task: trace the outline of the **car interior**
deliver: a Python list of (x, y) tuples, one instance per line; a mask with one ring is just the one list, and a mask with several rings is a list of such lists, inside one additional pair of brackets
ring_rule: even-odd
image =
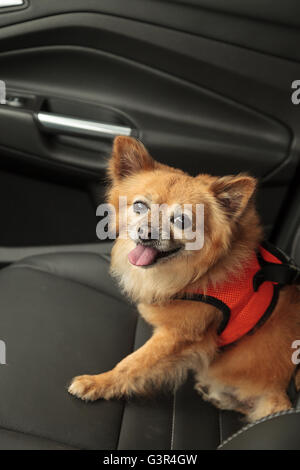
[(258, 178), (257, 206), (265, 231), (265, 237), (300, 263), (300, 192), (299, 183), (300, 107), (292, 101), (292, 83), (300, 77), (300, 4), (295, 0), (278, 1), (256, 0), (110, 0), (0, 0), (0, 80), (6, 84), (6, 100), (0, 107), (0, 206), (1, 212), (0, 251), (0, 338), (6, 344), (6, 363), (0, 365), (1, 389), (0, 412), (0, 449), (169, 450), (260, 449), (300, 449), (300, 396), (293, 395), (294, 408), (249, 425), (238, 413), (219, 410), (201, 399), (193, 387), (192, 376), (174, 393), (157, 394), (154, 398), (85, 403), (69, 395), (66, 389), (72, 377), (84, 373), (97, 373), (108, 370), (149, 338), (151, 330), (110, 277), (109, 265), (112, 242), (99, 240), (96, 235), (96, 207), (105, 200), (107, 162), (115, 135), (131, 135), (141, 140), (157, 160), (195, 175), (202, 173), (225, 175), (246, 172)]

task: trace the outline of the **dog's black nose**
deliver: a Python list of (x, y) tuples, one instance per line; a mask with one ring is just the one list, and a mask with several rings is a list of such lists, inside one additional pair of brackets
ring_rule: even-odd
[(144, 227), (139, 227), (138, 232), (138, 237), (141, 242), (148, 242), (156, 240), (160, 239), (159, 238), (159, 232), (146, 226)]

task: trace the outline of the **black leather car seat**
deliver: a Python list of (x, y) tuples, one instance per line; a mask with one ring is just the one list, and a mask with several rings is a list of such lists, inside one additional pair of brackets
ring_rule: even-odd
[[(112, 368), (118, 361), (145, 342), (151, 333), (150, 329), (137, 314), (135, 307), (124, 299), (108, 274), (109, 256), (83, 253), (67, 253), (35, 256), (0, 270), (0, 338), (6, 342), (7, 364), (0, 366), (1, 386), (0, 415), (0, 449), (167, 449), (215, 449), (221, 445), (234, 447), (234, 440), (255, 431), (255, 426), (226, 441), (245, 425), (237, 413), (220, 411), (202, 400), (194, 390), (192, 377), (174, 394), (167, 393), (150, 400), (133, 399), (129, 401), (98, 401), (94, 403), (85, 403), (67, 394), (67, 386), (72, 377), (84, 373), (100, 373)], [(299, 428), (299, 416), (289, 415)]]

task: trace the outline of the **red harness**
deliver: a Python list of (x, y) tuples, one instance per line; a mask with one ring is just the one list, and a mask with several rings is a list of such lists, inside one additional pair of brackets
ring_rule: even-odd
[(300, 279), (300, 270), (284, 253), (269, 244), (265, 243), (259, 247), (258, 252), (253, 254), (253, 257), (236, 277), (216, 287), (208, 286), (205, 296), (201, 290), (193, 291), (189, 291), (185, 298), (191, 300), (196, 300), (211, 304), (215, 306), (221, 310), (223, 314), (223, 321), (218, 332), (219, 334), (219, 346), (223, 347), (235, 342), (247, 334), (251, 333), (267, 319), (274, 309), (277, 303), (280, 288), (284, 285), (298, 283)]

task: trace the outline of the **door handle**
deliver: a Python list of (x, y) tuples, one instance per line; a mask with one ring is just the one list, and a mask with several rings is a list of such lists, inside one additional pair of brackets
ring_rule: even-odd
[(7, 8), (11, 7), (20, 6), (24, 5), (24, 0), (0, 0), (0, 8)]
[(129, 127), (99, 122), (64, 116), (62, 115), (44, 112), (40, 112), (36, 114), (36, 118), (41, 129), (47, 132), (57, 134), (70, 134), (76, 136), (81, 136), (98, 137), (112, 139), (118, 135), (127, 136), (131, 136), (134, 130)]

